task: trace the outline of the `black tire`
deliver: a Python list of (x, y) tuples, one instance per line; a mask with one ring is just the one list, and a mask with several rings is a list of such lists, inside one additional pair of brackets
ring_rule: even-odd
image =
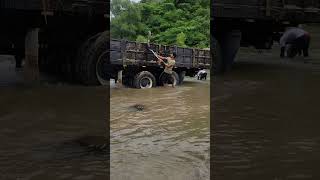
[(183, 84), (183, 83), (185, 76), (186, 72), (185, 71), (181, 71), (179, 74), (179, 84), (178, 82), (179, 85)]
[(218, 41), (213, 37), (211, 52), (212, 54), (212, 66), (213, 74), (216, 75), (223, 74), (225, 71), (226, 65), (223, 60), (222, 56), (221, 47)]
[(265, 44), (265, 48), (269, 50), (272, 49), (273, 44), (273, 40), (272, 36), (269, 36), (266, 41)]
[(127, 87), (133, 87), (133, 78), (130, 78), (126, 77), (128, 78), (123, 78), (123, 85), (125, 85)]
[(239, 50), (242, 36), (241, 31), (236, 30), (232, 30), (232, 31), (221, 33), (223, 34), (218, 34), (218, 39), (213, 38), (213, 45), (212, 43), (213, 51), (212, 49), (213, 56), (214, 74), (221, 74), (225, 72), (230, 70), (235, 60), (238, 50)]
[(298, 49), (295, 47), (291, 45), (287, 50), (286, 54), (287, 52), (287, 57), (292, 59), (295, 58), (298, 53)]
[(93, 44), (96, 40), (101, 34), (102, 33), (99, 33), (87, 39), (81, 46), (78, 51), (78, 52), (75, 65), (75, 72), (76, 80), (79, 82), (84, 82), (85, 77), (84, 76), (82, 68), (83, 61), (86, 61), (88, 59), (89, 51)]
[[(107, 60), (109, 59), (109, 32), (105, 31), (99, 35), (95, 41), (88, 49), (87, 56), (81, 61), (80, 68), (80, 72), (82, 75), (82, 82), (87, 85), (103, 85), (108, 83), (109, 82), (109, 78), (107, 76), (107, 71), (103, 71), (103, 68), (108, 64)], [(97, 74), (99, 73), (106, 73), (104, 74)], [(100, 72), (99, 68), (102, 68)]]
[[(179, 85), (180, 79), (179, 80), (179, 76), (174, 70), (172, 73), (174, 80), (175, 85)], [(163, 78), (163, 74), (166, 72), (162, 72), (159, 78), (160, 81), (160, 85), (163, 86), (164, 85), (163, 80), (164, 82)]]
[(155, 76), (151, 73), (147, 71), (142, 71), (135, 75), (134, 79), (133, 80), (133, 87), (136, 88), (140, 89), (151, 88), (156, 86), (156, 80)]

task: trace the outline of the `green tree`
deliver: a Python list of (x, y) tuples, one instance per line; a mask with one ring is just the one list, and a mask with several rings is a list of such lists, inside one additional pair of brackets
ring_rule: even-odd
[(144, 33), (145, 29), (147, 29), (143, 23), (142, 25), (141, 18), (141, 12), (139, 6), (137, 6), (137, 3), (132, 2), (129, 0), (113, 0), (111, 6), (111, 12), (113, 16), (111, 19), (111, 37), (115, 38), (124, 39), (135, 40), (138, 34)]
[(182, 32), (178, 34), (176, 40), (177, 45), (182, 47), (186, 47), (185, 40), (186, 42), (186, 35)]
[(136, 41), (142, 43), (147, 43), (148, 41), (148, 39), (141, 35), (138, 35)]
[(209, 47), (210, 41), (210, 0), (142, 0), (138, 3), (135, 3), (129, 0), (112, 0), (111, 5), (111, 11), (112, 15), (111, 22), (111, 35), (113, 38), (117, 38), (141, 41), (145, 41), (149, 31), (151, 31), (153, 35), (151, 39), (152, 42), (169, 45), (176, 44), (180, 46), (195, 47), (204, 48)]

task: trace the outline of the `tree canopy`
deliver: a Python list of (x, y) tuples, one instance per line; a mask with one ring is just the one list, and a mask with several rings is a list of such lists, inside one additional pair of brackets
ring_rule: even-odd
[(189, 47), (208, 48), (210, 43), (210, 0), (142, 0), (138, 3), (127, 0), (111, 0), (111, 38), (125, 39), (142, 42), (147, 41), (149, 30), (152, 33), (151, 42), (162, 44), (171, 45), (175, 44), (180, 46)]

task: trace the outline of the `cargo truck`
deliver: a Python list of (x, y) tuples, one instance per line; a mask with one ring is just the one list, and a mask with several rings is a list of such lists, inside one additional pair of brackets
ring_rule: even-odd
[(79, 82), (88, 85), (98, 85), (109, 83), (109, 78), (119, 79), (123, 79), (123, 83), (128, 86), (138, 88), (150, 88), (161, 84), (161, 75), (163, 71), (163, 66), (157, 64), (156, 59), (149, 49), (152, 49), (161, 55), (166, 55), (170, 51), (177, 51), (177, 61), (174, 70), (175, 84), (182, 84), (185, 76), (194, 76), (199, 69), (210, 68), (210, 50), (205, 50), (152, 44), (148, 48), (146, 43), (140, 43), (121, 40), (110, 40), (108, 31), (109, 27), (109, 2), (104, 0), (0, 0), (0, 20), (1, 24), (0, 33), (0, 54), (13, 54), (18, 62), (28, 57), (34, 59), (31, 64), (42, 72), (50, 73), (73, 82)]
[(107, 77), (115, 79), (121, 79), (123, 84), (129, 87), (140, 88), (149, 88), (163, 85), (161, 80), (164, 68), (163, 64), (158, 64), (157, 59), (151, 50), (162, 56), (169, 56), (170, 53), (177, 52), (176, 63), (173, 70), (174, 83), (177, 85), (182, 84), (185, 76), (194, 77), (197, 72), (201, 69), (210, 69), (211, 59), (209, 49), (187, 48), (175, 46), (170, 46), (155, 44), (142, 43), (131, 41), (112, 39), (110, 42), (110, 61), (106, 66)]
[(257, 49), (271, 49), (274, 42), (278, 41), (287, 26), (297, 26), (298, 24), (311, 23), (320, 23), (320, 0), (254, 0), (211, 0), (211, 45), (213, 74), (221, 74), (229, 70), (234, 61), (239, 48), (251, 46)]

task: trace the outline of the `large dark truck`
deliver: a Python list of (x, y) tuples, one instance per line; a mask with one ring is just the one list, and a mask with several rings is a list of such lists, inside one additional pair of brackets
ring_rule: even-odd
[(200, 69), (209, 69), (211, 63), (210, 50), (206, 49), (188, 48), (173, 46), (169, 46), (163, 45), (142, 43), (130, 41), (112, 39), (110, 42), (110, 61), (107, 66), (107, 76), (110, 78), (122, 80), (123, 84), (129, 87), (140, 88), (149, 88), (162, 85), (162, 77), (164, 68), (163, 64), (158, 64), (157, 59), (150, 49), (162, 56), (169, 56), (170, 53), (175, 52), (177, 54), (175, 66), (173, 70), (174, 83), (177, 85), (183, 83), (184, 77), (187, 76), (193, 77)]
[(221, 74), (230, 69), (233, 63), (239, 47), (247, 47), (251, 46), (257, 49), (271, 49), (274, 41), (278, 41), (286, 27), (291, 26), (297, 26), (298, 24), (311, 23), (316, 23), (320, 22), (320, 0), (238, 0), (211, 0), (211, 7), (211, 50), (213, 58), (213, 68), (214, 74)]
[(109, 18), (109, 2), (105, 0), (0, 0), (0, 54), (5, 54), (14, 55), (17, 63), (21, 62), (24, 59), (28, 59), (28, 65), (38, 68), (40, 72), (51, 73), (63, 78), (89, 85), (97, 85), (101, 84), (101, 79), (106, 80), (105, 72), (104, 68), (107, 60), (108, 53), (106, 53), (109, 47), (109, 35), (108, 30)]
[[(147, 48), (147, 44), (133, 42), (114, 40), (110, 42), (108, 29), (109, 15), (109, 1), (103, 0), (0, 0), (0, 54), (7, 54), (15, 56), (16, 62), (19, 63), (24, 59), (28, 65), (39, 69), (40, 72), (50, 73), (61, 78), (74, 82), (79, 82), (88, 85), (98, 85), (108, 83), (110, 78), (119, 79), (123, 79), (123, 83), (131, 87), (141, 88), (150, 87), (161, 85), (160, 78), (163, 70), (163, 66), (157, 64), (153, 55)], [(176, 84), (181, 84), (185, 76), (192, 76), (200, 69), (209, 68), (210, 64), (210, 51), (197, 49), (183, 48), (172, 46), (162, 46), (153, 44), (150, 48), (162, 55), (171, 50), (177, 51), (177, 62), (174, 70), (175, 80)]]

